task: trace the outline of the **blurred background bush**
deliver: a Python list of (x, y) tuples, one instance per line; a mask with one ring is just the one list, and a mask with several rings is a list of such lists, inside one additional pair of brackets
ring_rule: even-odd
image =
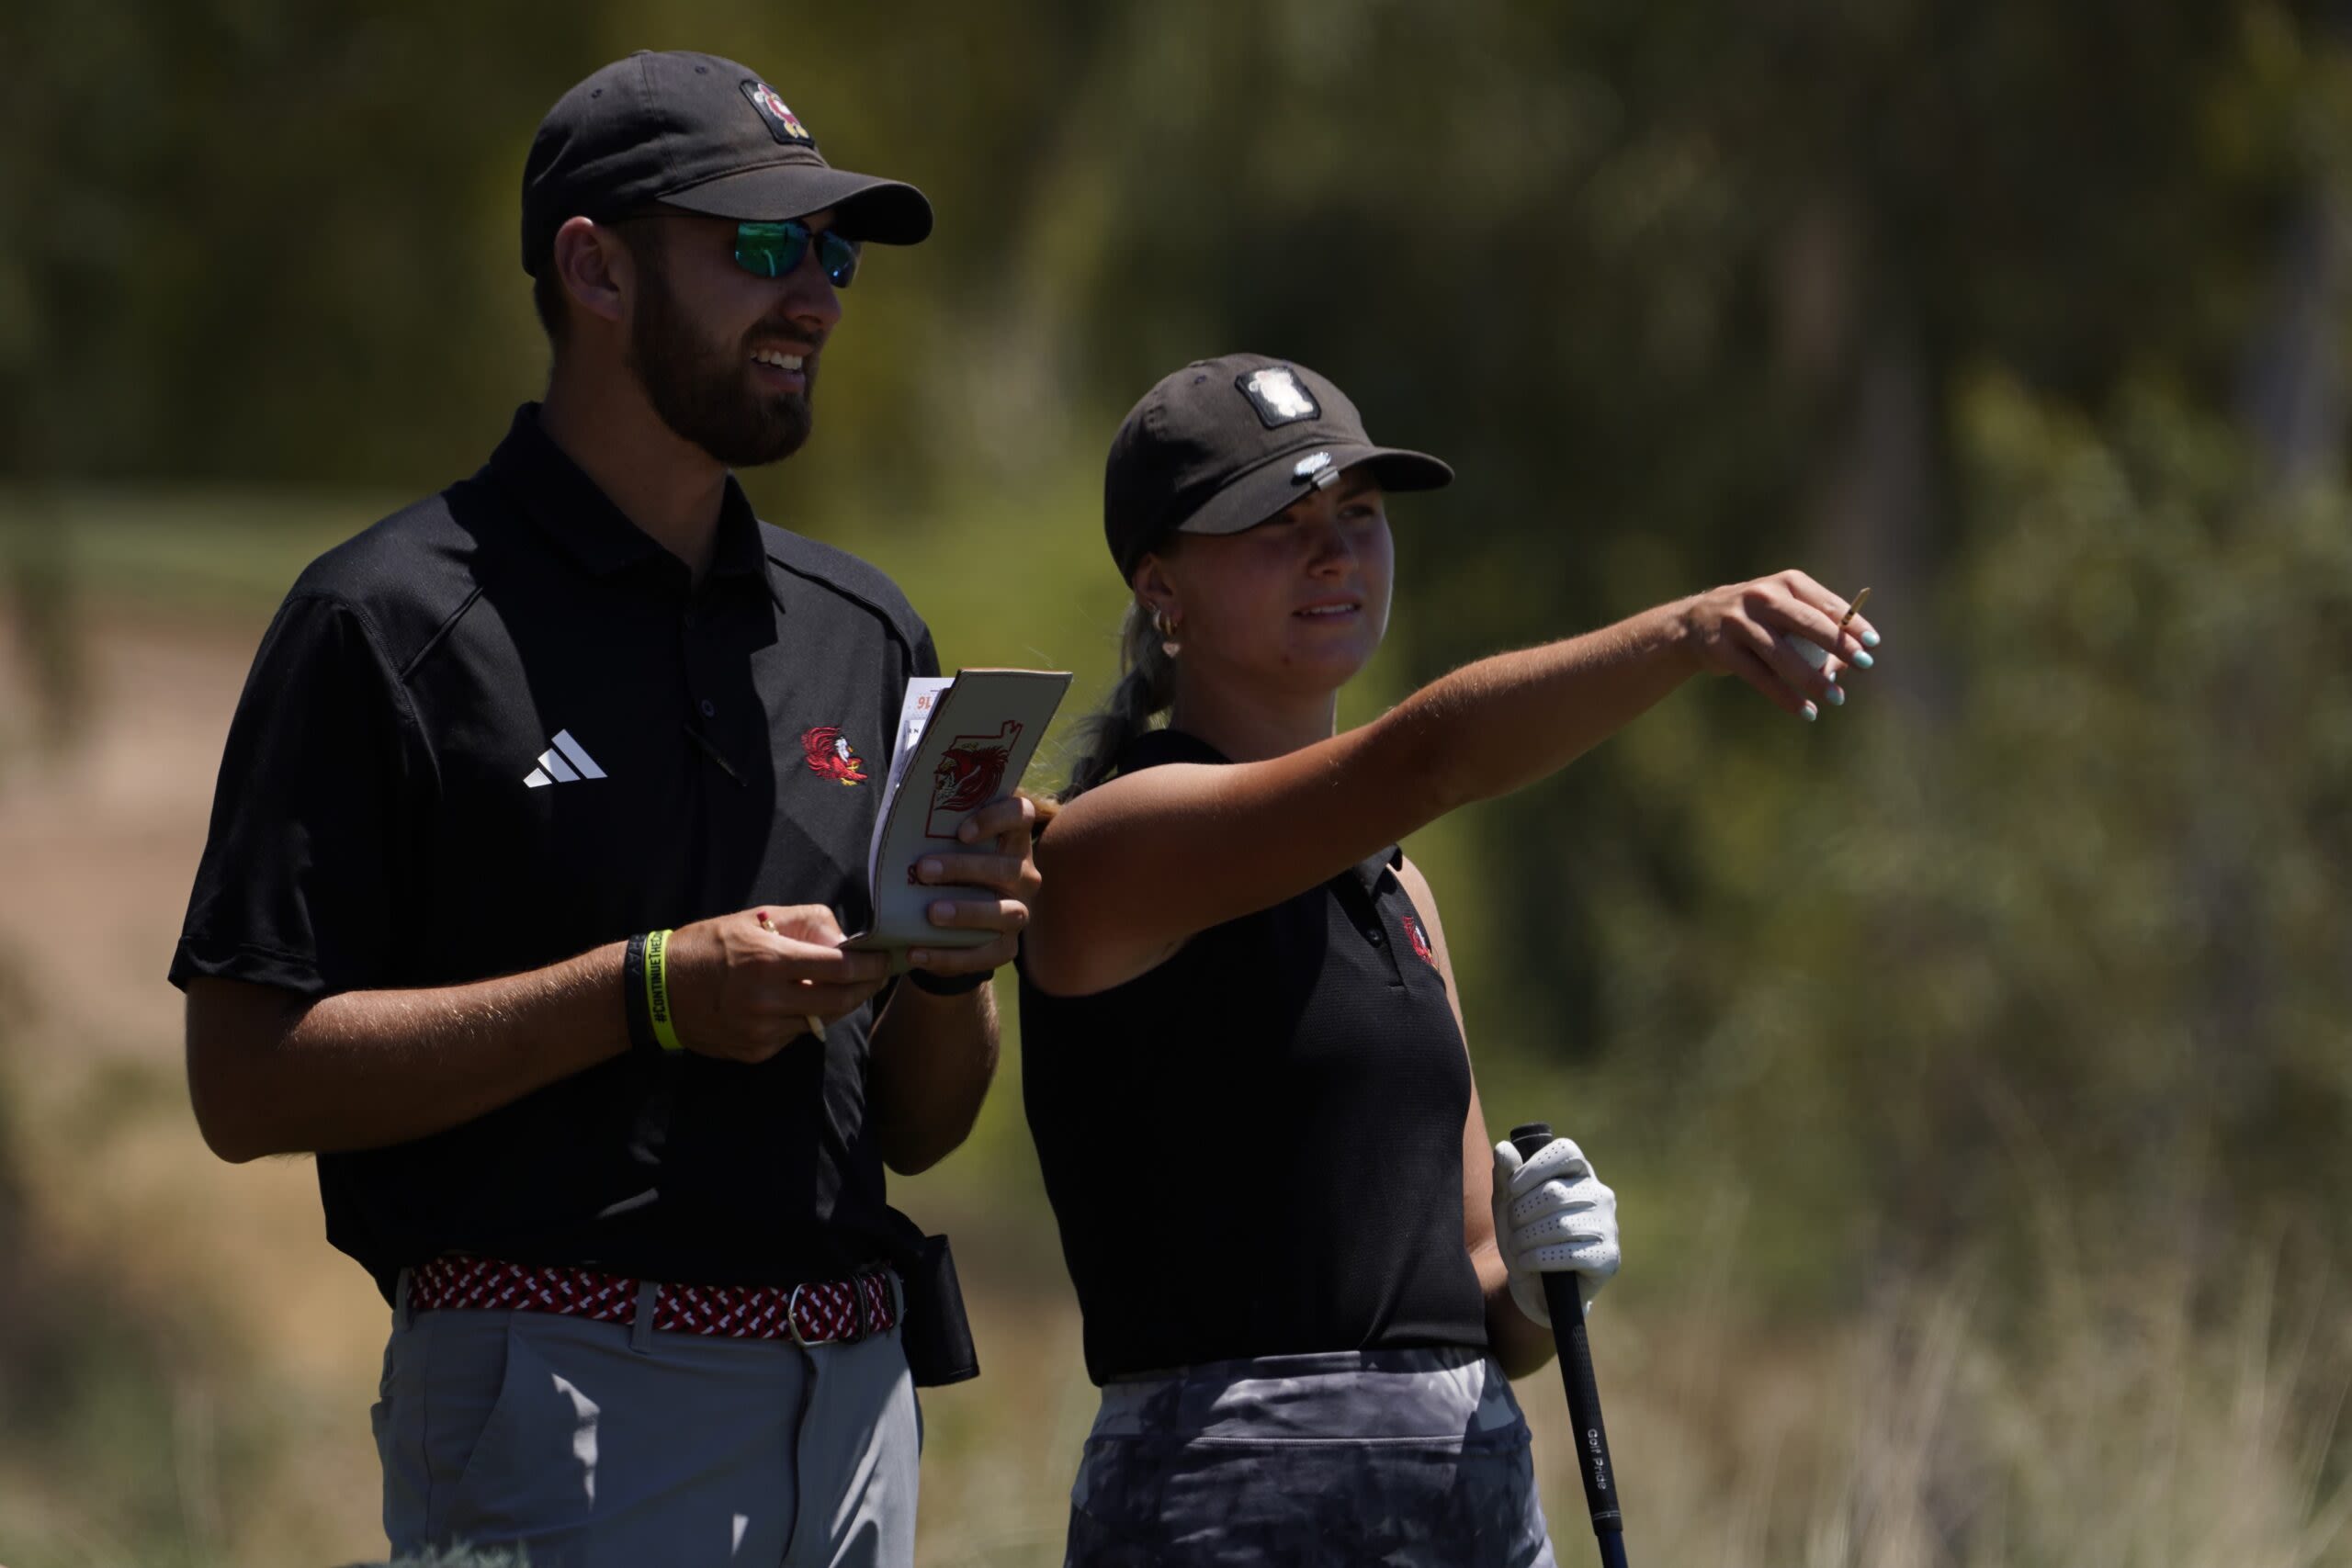
[[(1876, 0), (1871, 6), (1073, 0), (783, 8), (713, 1), (303, 6), (277, 0), (95, 0), (0, 16), (0, 536), (8, 637), (0, 680), (0, 1561), (37, 1565), (318, 1563), (381, 1551), (365, 1411), (385, 1317), (364, 1277), (324, 1246), (304, 1166), (218, 1167), (187, 1115), (167, 964), (233, 699), (268, 609), (310, 554), (479, 464), (546, 364), (515, 254), (518, 170), (537, 117), (578, 76), (634, 47), (707, 48), (768, 74), (839, 162), (915, 180), (940, 211), (931, 244), (875, 254), (847, 304), (806, 454), (746, 479), (766, 516), (873, 558), (909, 588), (951, 663), (1046, 662), (1081, 671), (1073, 715), (1108, 685), (1121, 591), (1099, 541), (1100, 457), (1119, 414), (1165, 369), (1241, 346), (1297, 357), (1347, 387), (1379, 435), (1448, 456), (1459, 484), (1396, 504), (1401, 584), (1392, 643), (1348, 702), (1356, 719), (1461, 660), (1792, 563), (1871, 603), (1888, 644), (1849, 705), (1804, 728), (1730, 686), (1689, 690), (1558, 779), (1433, 828), (1413, 845), (1445, 902), (1488, 1115), (1572, 1130), (1622, 1194), (1630, 1263), (1593, 1321), (1638, 1554), (1679, 1564), (2294, 1564), (2352, 1562), (2338, 1411), (2352, 1369), (2342, 1269), (2352, 1253), (2352, 500), (2345, 489), (2352, 10), (2343, 4)], [(1016, 1048), (972, 1145), (899, 1201), (960, 1237), (989, 1375), (932, 1399), (922, 1552), (927, 1564), (1057, 1562), (1063, 1493), (1090, 1411), (1068, 1291), (1019, 1111)], [(1550, 1375), (1526, 1386), (1564, 1562), (1589, 1551)]]

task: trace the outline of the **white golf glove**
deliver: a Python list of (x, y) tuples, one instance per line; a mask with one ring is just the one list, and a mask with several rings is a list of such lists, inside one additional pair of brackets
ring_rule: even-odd
[(1521, 1312), (1537, 1324), (1552, 1325), (1541, 1275), (1566, 1270), (1582, 1276), (1585, 1306), (1621, 1266), (1621, 1251), (1614, 1190), (1600, 1182), (1575, 1141), (1560, 1136), (1525, 1160), (1509, 1141), (1497, 1144), (1492, 1199), (1496, 1241), (1508, 1269), (1510, 1292)]

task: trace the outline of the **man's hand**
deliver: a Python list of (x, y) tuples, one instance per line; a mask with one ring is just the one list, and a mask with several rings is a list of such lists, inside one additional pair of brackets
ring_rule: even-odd
[(987, 930), (998, 934), (982, 946), (918, 948), (910, 953), (911, 966), (942, 976), (989, 972), (1012, 961), (1041, 880), (1033, 857), (1037, 810), (1034, 802), (1023, 795), (1000, 799), (972, 815), (958, 831), (969, 852), (929, 854), (917, 863), (916, 875), (923, 885), (983, 889), (999, 896), (992, 898), (941, 898), (930, 907), (933, 924), (945, 928)]
[(1870, 669), (1878, 634), (1866, 618), (1849, 615), (1850, 605), (1802, 571), (1788, 570), (1751, 581), (1712, 590), (1682, 603), (1681, 616), (1692, 655), (1702, 669), (1742, 678), (1787, 712), (1815, 718), (1819, 702), (1841, 705), (1845, 694), (1837, 679), (1846, 667)]
[(1508, 1141), (1496, 1145), (1492, 1203), (1497, 1245), (1508, 1269), (1510, 1292), (1521, 1312), (1533, 1322), (1551, 1325), (1541, 1274), (1570, 1270), (1583, 1277), (1586, 1305), (1618, 1269), (1622, 1260), (1614, 1192), (1600, 1181), (1575, 1141), (1557, 1137), (1525, 1161)]
[(676, 1032), (686, 1050), (743, 1063), (761, 1063), (808, 1031), (810, 1019), (830, 1021), (854, 1011), (876, 995), (888, 974), (888, 958), (883, 954), (842, 951), (843, 935), (831, 911), (821, 906), (779, 906), (715, 918), (676, 930), (669, 940), (665, 963)]
[[(998, 1061), (998, 1021), (989, 987), (981, 983), (965, 998), (932, 998), (916, 984), (899, 989), (875, 1032), (868, 1105), (887, 1164), (900, 1174), (913, 1174), (935, 1164), (968, 1136)], [(1041, 880), (1033, 860), (1038, 811), (1034, 800), (1015, 795), (977, 811), (958, 830), (963, 850), (923, 856), (914, 873), (924, 886), (986, 890), (993, 897), (944, 897), (931, 906), (931, 920), (937, 927), (993, 932), (984, 944), (969, 948), (916, 947), (908, 953), (912, 968), (929, 976), (984, 976), (1012, 959)]]

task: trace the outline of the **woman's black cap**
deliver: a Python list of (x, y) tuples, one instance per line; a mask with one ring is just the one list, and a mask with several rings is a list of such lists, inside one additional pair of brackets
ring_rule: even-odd
[(902, 183), (831, 168), (819, 153), (814, 137), (763, 78), (738, 62), (702, 53), (639, 51), (599, 70), (564, 94), (540, 124), (526, 160), (522, 197), (522, 255), (525, 270), (536, 276), (546, 262), (560, 225), (574, 215), (606, 220), (655, 205), (742, 220), (782, 220), (833, 209), (837, 229), (853, 239), (896, 244), (918, 243), (932, 231), (933, 209), (919, 189)]
[(1385, 491), (1442, 488), (1454, 477), (1448, 465), (1423, 453), (1374, 445), (1354, 405), (1328, 378), (1291, 362), (1242, 353), (1193, 363), (1159, 381), (1130, 412), (1113, 440), (1105, 473), (1104, 528), (1107, 541), (1124, 579), (1174, 533), (1232, 535), (1255, 526), (1351, 468), (1366, 467)]

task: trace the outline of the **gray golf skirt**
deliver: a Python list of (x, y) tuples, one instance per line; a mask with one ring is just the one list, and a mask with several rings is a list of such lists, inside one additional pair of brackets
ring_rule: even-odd
[(1106, 1386), (1074, 1486), (1065, 1568), (1156, 1568), (1196, 1564), (1232, 1568), (1372, 1562), (1406, 1568), (1553, 1568), (1555, 1562), (1534, 1483), (1529, 1430), (1501, 1370), (1482, 1351), (1449, 1348), (1327, 1353), (1212, 1363)]

